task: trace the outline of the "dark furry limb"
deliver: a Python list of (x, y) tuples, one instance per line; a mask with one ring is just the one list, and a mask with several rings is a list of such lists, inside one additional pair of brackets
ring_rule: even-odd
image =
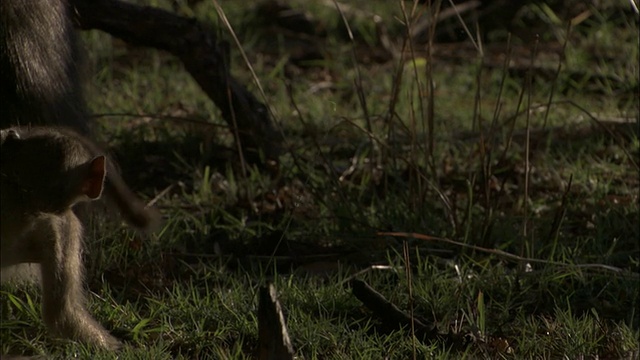
[(75, 34), (67, 2), (63, 0), (42, 1), (38, 0), (11, 0), (0, 2), (0, 106), (2, 113), (0, 120), (0, 128), (6, 128), (12, 125), (63, 125), (71, 127), (84, 134), (88, 133), (89, 127), (86, 117), (86, 108), (82, 95), (82, 86), (80, 78), (79, 55)]
[(180, 58), (186, 69), (221, 111), (223, 117), (232, 129), (238, 129), (239, 139), (243, 152), (256, 160), (260, 152), (268, 159), (276, 160), (280, 153), (281, 136), (272, 126), (270, 115), (265, 105), (259, 102), (249, 91), (229, 74), (228, 47), (218, 40), (213, 30), (193, 19), (185, 18), (157, 8), (136, 5), (115, 0), (71, 0), (72, 5), (76, 8), (76, 20), (79, 27), (85, 29), (99, 29), (132, 44), (157, 48), (168, 52)]

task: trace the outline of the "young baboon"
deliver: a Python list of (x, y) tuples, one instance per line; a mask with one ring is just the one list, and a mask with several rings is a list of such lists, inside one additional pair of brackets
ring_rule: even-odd
[(2, 113), (0, 120), (0, 129), (15, 125), (50, 125), (69, 126), (86, 135), (89, 129), (82, 93), (81, 73), (76, 35), (71, 19), (72, 7), (71, 0), (2, 0), (0, 4), (0, 106)]
[(104, 189), (105, 197), (112, 199), (129, 222), (142, 229), (150, 228), (157, 219), (157, 213), (145, 207), (131, 192), (104, 155), (100, 155), (98, 147), (85, 138), (69, 130), (40, 127), (22, 129), (16, 127), (0, 131), (0, 255), (2, 272), (16, 265), (26, 263), (39, 263), (41, 268), (42, 302), (43, 318), (49, 329), (57, 335), (111, 349), (117, 349), (121, 344), (92, 318), (85, 306), (82, 285), (82, 225), (73, 210), (75, 203), (99, 199)]

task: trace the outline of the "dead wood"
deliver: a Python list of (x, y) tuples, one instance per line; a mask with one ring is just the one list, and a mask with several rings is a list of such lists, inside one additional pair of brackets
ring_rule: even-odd
[(351, 281), (352, 293), (371, 311), (379, 318), (381, 319), (384, 325), (390, 328), (404, 328), (409, 329), (413, 320), (415, 336), (423, 341), (434, 340), (448, 341), (445, 336), (438, 333), (436, 327), (428, 325), (416, 318), (412, 319), (409, 315), (402, 311), (397, 306), (390, 302), (382, 295), (362, 280), (355, 279)]
[(277, 299), (275, 287), (271, 284), (260, 288), (259, 299), (258, 319), (259, 327), (259, 360), (285, 360), (294, 358), (295, 353), (289, 337), (281, 307)]
[(169, 52), (179, 58), (197, 83), (221, 111), (223, 117), (231, 129), (237, 129), (239, 141), (244, 154), (253, 161), (257, 161), (261, 152), (267, 160), (276, 160), (281, 152), (281, 136), (273, 127), (268, 109), (251, 94), (246, 88), (230, 75), (228, 60), (228, 46), (217, 38), (213, 29), (193, 19), (182, 17), (161, 9), (131, 4), (116, 0), (72, 0), (77, 26), (83, 29), (98, 29), (134, 45), (151, 47)]

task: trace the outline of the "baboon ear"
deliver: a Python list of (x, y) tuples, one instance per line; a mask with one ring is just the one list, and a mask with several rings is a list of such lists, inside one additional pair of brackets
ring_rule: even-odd
[(93, 200), (99, 199), (104, 187), (104, 183), (106, 175), (106, 160), (105, 156), (97, 156), (88, 163), (87, 170), (81, 186), (81, 193)]

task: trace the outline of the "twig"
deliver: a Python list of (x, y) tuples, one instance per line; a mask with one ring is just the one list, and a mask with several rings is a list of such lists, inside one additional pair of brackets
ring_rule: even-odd
[(529, 220), (529, 201), (530, 197), (529, 192), (531, 167), (530, 160), (530, 145), (531, 123), (531, 114), (533, 78), (533, 70), (539, 42), (539, 36), (536, 35), (534, 43), (534, 47), (531, 53), (530, 66), (527, 76), (527, 102), (526, 123), (525, 128), (526, 132), (525, 149), (524, 159), (525, 163), (524, 176), (524, 184), (523, 205), (524, 217), (522, 227), (523, 241), (521, 245), (520, 254), (522, 256), (524, 255), (525, 249), (528, 246), (529, 251), (533, 251), (533, 235), (530, 239), (528, 224)]
[(409, 312), (411, 329), (412, 343), (413, 356), (413, 360), (417, 360), (416, 345), (415, 329), (414, 306), (413, 292), (412, 281), (412, 274), (410, 261), (409, 246), (406, 240), (403, 243), (403, 256), (405, 263), (405, 272), (407, 280), (409, 297)]
[(550, 258), (553, 258), (557, 244), (561, 226), (566, 214), (567, 208), (567, 202), (569, 193), (572, 185), (573, 175), (570, 175), (566, 189), (562, 196), (561, 203), (556, 212), (549, 232), (548, 237), (553, 239), (553, 245), (551, 253)]
[(424, 340), (434, 340), (445, 335), (438, 334), (435, 326), (428, 326), (418, 319), (414, 319), (404, 312), (400, 310), (397, 306), (390, 302), (382, 295), (362, 280), (355, 279), (351, 281), (352, 293), (370, 310), (381, 319), (384, 324), (390, 327), (397, 328), (410, 327), (413, 321), (416, 336)]
[(497, 249), (490, 249), (463, 243), (445, 238), (416, 233), (402, 232), (378, 232), (377, 236), (385, 236), (411, 238), (429, 241), (437, 241), (446, 243), (461, 247), (468, 248), (481, 252), (488, 253), (499, 256), (505, 259), (520, 263), (530, 262), (533, 263), (540, 263), (571, 268), (587, 268), (600, 269), (609, 271), (636, 279), (640, 279), (640, 274), (631, 272), (621, 268), (603, 264), (572, 264), (561, 262), (524, 257), (513, 254)]

